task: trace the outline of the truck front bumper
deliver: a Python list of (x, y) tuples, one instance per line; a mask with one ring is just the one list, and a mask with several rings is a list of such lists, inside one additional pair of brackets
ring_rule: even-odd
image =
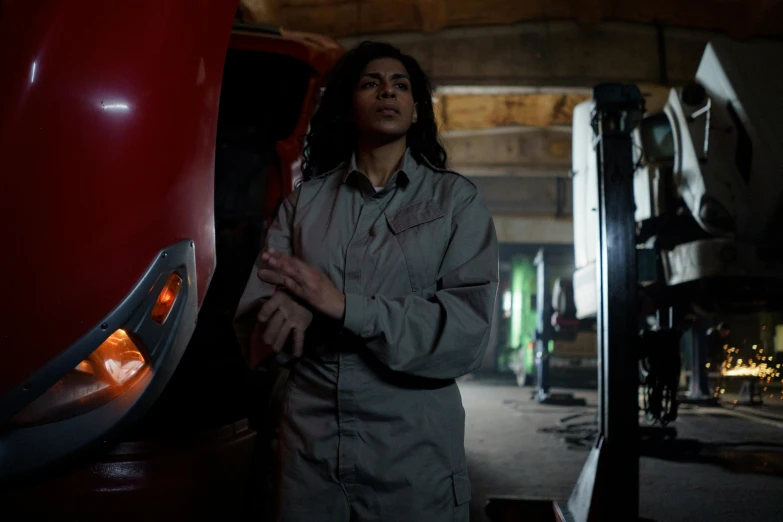
[[(182, 357), (195, 327), (198, 313), (195, 261), (195, 246), (192, 240), (184, 240), (159, 252), (137, 284), (116, 307), (78, 341), (0, 398), (0, 483), (32, 476), (45, 469), (72, 461), (88, 450), (105, 443), (146, 412), (164, 389)], [(66, 418), (49, 422), (16, 426), (13, 420), (17, 414), (46, 392), (84, 360), (117, 329), (122, 329), (139, 341), (146, 353), (147, 371), (127, 390), (100, 406)], [(166, 320), (161, 325), (150, 319), (151, 311), (171, 273), (177, 273), (182, 279), (181, 287)]]

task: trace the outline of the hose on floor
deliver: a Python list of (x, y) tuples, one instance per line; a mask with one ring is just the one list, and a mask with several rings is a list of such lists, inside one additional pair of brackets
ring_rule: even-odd
[[(537, 430), (542, 433), (548, 433), (560, 436), (562, 441), (567, 445), (568, 449), (583, 449), (587, 450), (591, 449), (594, 445), (599, 433), (597, 413), (596, 409), (570, 414), (559, 419), (557, 425), (553, 427), (544, 427)], [(592, 417), (588, 420), (578, 420), (586, 417)]]

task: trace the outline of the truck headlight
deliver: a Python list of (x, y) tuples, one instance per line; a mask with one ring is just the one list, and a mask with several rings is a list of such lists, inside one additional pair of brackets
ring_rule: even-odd
[(116, 397), (134, 385), (151, 368), (139, 342), (131, 338), (124, 329), (118, 329), (84, 360), (45, 392), (13, 417), (10, 423), (15, 427), (53, 422), (79, 415), (104, 404)]

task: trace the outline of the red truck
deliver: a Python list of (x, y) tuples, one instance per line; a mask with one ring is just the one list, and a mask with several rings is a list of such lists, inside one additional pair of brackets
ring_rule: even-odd
[(338, 43), (323, 36), (236, 24), (238, 1), (26, 2), (19, 0), (0, 3), (0, 194), (4, 250), (2, 272), (3, 317), (0, 344), (0, 479), (4, 492), (2, 519), (12, 512), (79, 520), (171, 514), (181, 518), (213, 508), (227, 514), (244, 490), (257, 431), (247, 425), (260, 398), (233, 336), (232, 315), (277, 204), (291, 191), (320, 81), (343, 52)]

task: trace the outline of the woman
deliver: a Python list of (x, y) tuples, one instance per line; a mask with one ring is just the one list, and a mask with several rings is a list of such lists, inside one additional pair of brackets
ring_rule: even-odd
[(390, 45), (366, 42), (346, 54), (324, 90), (306, 141), (303, 180), (281, 207), (236, 313), (237, 334), (243, 347), (254, 355), (272, 351), (291, 359), (281, 351), (290, 336), (295, 361), (287, 384), (279, 435), (278, 521), (467, 521), (470, 487), (464, 449), (464, 412), (455, 379), (479, 367), (487, 344), (498, 281), (498, 248), (492, 219), (472, 182), (445, 169), (446, 153), (438, 141), (429, 82), (417, 62)]

